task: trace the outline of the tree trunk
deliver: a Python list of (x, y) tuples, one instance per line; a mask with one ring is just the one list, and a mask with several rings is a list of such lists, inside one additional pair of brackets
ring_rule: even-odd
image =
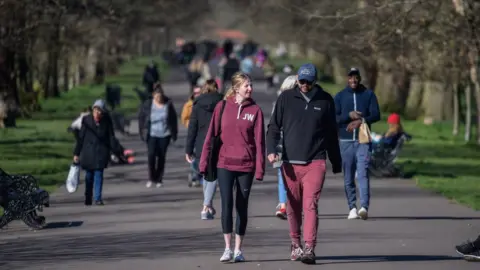
[(410, 119), (416, 119), (421, 116), (424, 112), (422, 110), (422, 100), (423, 96), (424, 84), (422, 80), (419, 76), (414, 75), (411, 79), (410, 84), (410, 89), (409, 94), (407, 100), (405, 111), (405, 116)]
[(478, 74), (477, 63), (478, 59), (476, 50), (472, 49), (473, 50), (469, 53), (470, 75), (471, 83), (474, 89), (475, 98), (476, 104), (476, 118), (477, 132), (477, 136), (476, 138), (477, 144), (480, 144), (480, 83)]
[(48, 61), (48, 80), (47, 78), (48, 86), (46, 89), (45, 93), (49, 92), (47, 96), (54, 97), (60, 97), (60, 92), (58, 84), (59, 84), (59, 67), (58, 63), (60, 54), (60, 25), (58, 22), (53, 30), (51, 39)]
[(459, 94), (458, 87), (459, 89), (459, 85), (457, 83), (453, 83), (452, 87), (453, 93), (453, 128), (452, 132), (453, 136), (457, 136), (459, 132), (460, 112)]
[(444, 106), (446, 98), (445, 97), (445, 91), (444, 84), (441, 82), (429, 80), (424, 83), (424, 87), (423, 100), (422, 106), (424, 110), (424, 114), (425, 118), (429, 118), (436, 122), (441, 121), (445, 119)]
[(470, 83), (466, 86), (465, 91), (465, 100), (466, 104), (465, 121), (465, 132), (464, 139), (466, 142), (470, 141), (471, 135), (472, 105), (472, 88)]
[(406, 89), (408, 75), (404, 69), (399, 69), (398, 65), (393, 58), (388, 55), (384, 56), (380, 55), (377, 61), (378, 73), (375, 85), (375, 91), (378, 98), (381, 110), (387, 112), (403, 112), (405, 107), (406, 98), (404, 98)]
[(339, 57), (334, 55), (331, 59), (331, 62), (333, 74), (333, 79), (336, 84), (342, 84), (346, 83), (347, 73), (348, 69), (343, 64)]
[(20, 102), (16, 80), (15, 67), (15, 52), (14, 52), (7, 48), (0, 48), (0, 91), (2, 91), (0, 98), (2, 107), (0, 113), (0, 127), (16, 127), (16, 119), (19, 109)]
[(68, 52), (66, 52), (64, 56), (63, 63), (63, 90), (64, 92), (68, 92), (70, 87), (70, 83), (69, 85), (70, 79), (70, 71), (69, 73), (70, 65), (70, 61)]

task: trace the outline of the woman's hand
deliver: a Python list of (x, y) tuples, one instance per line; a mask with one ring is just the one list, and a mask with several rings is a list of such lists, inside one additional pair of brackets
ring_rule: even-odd
[(186, 160), (188, 163), (192, 163), (194, 159), (193, 156), (188, 155), (190, 154), (186, 154)]

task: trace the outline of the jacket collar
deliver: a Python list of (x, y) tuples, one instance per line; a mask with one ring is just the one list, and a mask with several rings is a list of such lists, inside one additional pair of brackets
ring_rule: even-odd
[(349, 92), (352, 93), (357, 93), (365, 91), (367, 89), (363, 84), (359, 84), (356, 90), (352, 89), (347, 83), (347, 85), (344, 89)]

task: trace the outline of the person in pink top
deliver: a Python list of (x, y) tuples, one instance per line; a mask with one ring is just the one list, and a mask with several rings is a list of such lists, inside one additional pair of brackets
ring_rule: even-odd
[[(261, 109), (251, 97), (253, 91), (250, 77), (246, 74), (240, 72), (233, 75), (231, 80), (232, 84), (225, 96), (224, 101), (217, 103), (210, 124), (203, 147), (199, 169), (201, 174), (205, 175), (213, 136), (217, 133), (220, 124), (220, 137), (223, 144), (220, 148), (217, 166), (218, 183), (221, 196), (222, 226), (225, 243), (225, 250), (220, 260), (222, 262), (234, 261), (239, 262), (245, 261), (242, 251), (242, 242), (246, 231), (248, 216), (248, 202), (253, 179), (263, 181), (265, 166), (265, 140), (264, 117)], [(237, 211), (234, 252), (231, 248), (231, 239), (233, 231), (233, 189), (236, 189), (235, 207)], [(222, 106), (224, 106), (223, 113), (221, 117)]]

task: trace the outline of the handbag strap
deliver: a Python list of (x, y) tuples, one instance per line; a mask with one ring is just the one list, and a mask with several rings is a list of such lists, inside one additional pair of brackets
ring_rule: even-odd
[(226, 102), (224, 99), (222, 102), (222, 105), (219, 117), (219, 123), (217, 132), (217, 136), (220, 136), (221, 130), (222, 117), (226, 103)]

